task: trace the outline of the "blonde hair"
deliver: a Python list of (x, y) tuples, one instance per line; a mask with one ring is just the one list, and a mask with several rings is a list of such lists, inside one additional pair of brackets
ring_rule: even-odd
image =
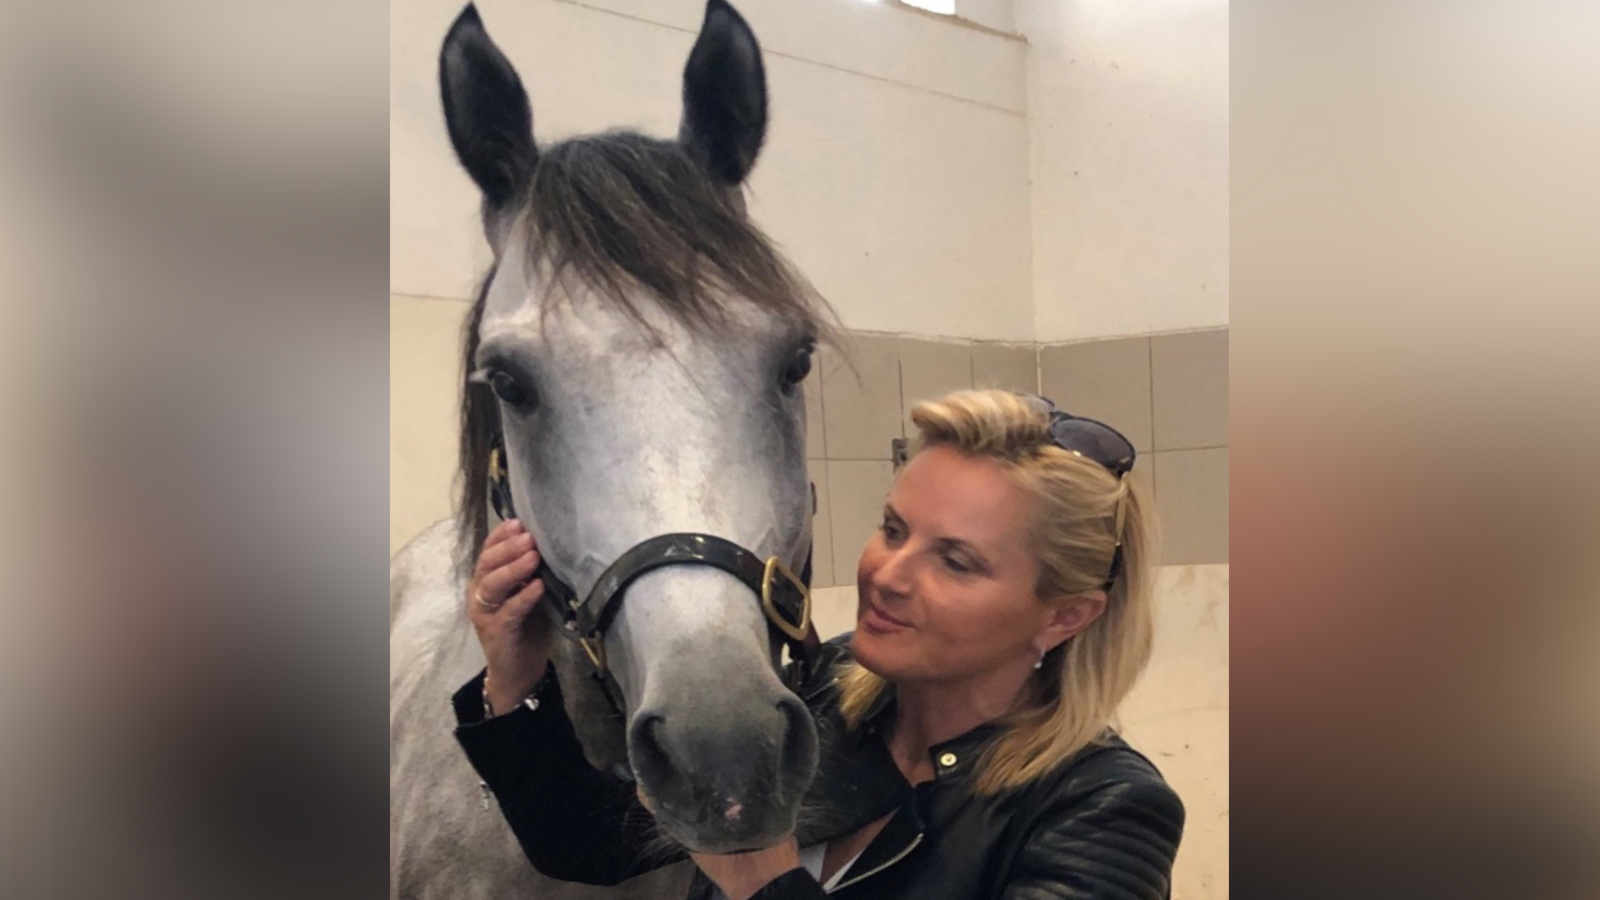
[[(1052, 771), (1111, 730), (1116, 709), (1144, 670), (1152, 647), (1150, 580), (1151, 525), (1145, 500), (1126, 475), (1119, 479), (1101, 465), (1057, 446), (1049, 435), (1049, 415), (1036, 401), (1005, 391), (962, 391), (914, 407), (911, 417), (919, 432), (913, 442), (913, 454), (934, 446), (952, 447), (969, 457), (994, 460), (1012, 481), (1034, 499), (1029, 548), (1041, 567), (1034, 593), (1044, 602), (1104, 588), (1108, 600), (1102, 616), (1046, 655), (1033, 689), (998, 723), (1003, 729), (976, 764), (976, 791), (987, 796), (1020, 787)], [(848, 728), (855, 730), (893, 685), (853, 661), (840, 675), (841, 709)], [(1122, 566), (1107, 586), (1120, 535)]]

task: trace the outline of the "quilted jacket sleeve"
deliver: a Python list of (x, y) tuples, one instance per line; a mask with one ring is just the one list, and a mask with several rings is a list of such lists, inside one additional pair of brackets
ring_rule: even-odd
[(1004, 900), (1168, 900), (1170, 893), (1171, 872), (1186, 815), (1180, 799), (1163, 781), (1149, 776), (1103, 784), (1053, 806), (1021, 848), (1003, 894)]

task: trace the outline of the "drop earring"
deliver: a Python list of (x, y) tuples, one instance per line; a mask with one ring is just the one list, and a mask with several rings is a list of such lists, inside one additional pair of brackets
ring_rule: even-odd
[(1033, 667), (1036, 671), (1042, 669), (1045, 653), (1041, 652), (1039, 659), (1035, 663)]

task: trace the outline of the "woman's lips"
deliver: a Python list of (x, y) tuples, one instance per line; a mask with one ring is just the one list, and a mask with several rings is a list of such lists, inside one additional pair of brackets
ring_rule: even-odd
[(867, 609), (861, 620), (861, 625), (871, 631), (878, 633), (890, 633), (910, 629), (910, 625), (887, 614), (875, 605), (869, 603)]

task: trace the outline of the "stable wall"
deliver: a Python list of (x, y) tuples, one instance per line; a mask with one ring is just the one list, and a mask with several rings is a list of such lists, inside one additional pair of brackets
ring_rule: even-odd
[[(853, 329), (996, 340), (1033, 340), (1026, 100), (1026, 45), (1017, 39), (862, 0), (744, 0), (738, 4), (765, 48), (772, 118), (767, 143), (749, 186), (752, 216), (774, 237)], [(542, 142), (619, 126), (667, 137), (677, 132), (681, 73), (704, 11), (702, 0), (486, 0), (478, 5), (489, 31), (519, 70), (532, 100), (536, 136)], [(395, 6), (391, 24), (391, 292), (416, 297), (466, 299), (490, 258), (478, 225), (478, 194), (452, 157), (443, 124), (434, 68), (440, 41), (461, 6), (459, 0), (417, 0)]]
[(1028, 82), (1032, 184), (1033, 293), (1036, 312), (1035, 338), (1043, 343), (1221, 327), (1228, 324), (1229, 9), (1227, 0), (1015, 0), (1016, 25), (1029, 41)]

